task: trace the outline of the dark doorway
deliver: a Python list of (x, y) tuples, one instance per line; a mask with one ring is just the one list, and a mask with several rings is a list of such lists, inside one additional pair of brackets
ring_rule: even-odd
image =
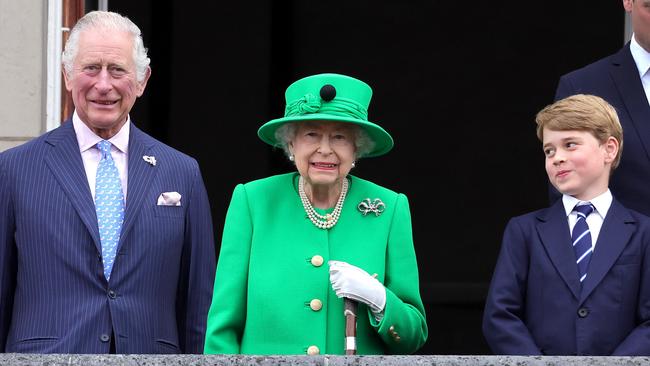
[(110, 9), (128, 16), (141, 26), (152, 61), (153, 74), (145, 94), (131, 115), (137, 125), (170, 145), (199, 159), (210, 197), (217, 239), (220, 235), (226, 210), (234, 184), (292, 170), (279, 151), (274, 151), (256, 138), (256, 130), (263, 122), (283, 115), (283, 91), (291, 81), (318, 72), (341, 72), (367, 81), (375, 89), (369, 117), (387, 129), (396, 140), (396, 148), (387, 156), (360, 161), (354, 174), (406, 194), (410, 200), (423, 299), (431, 336), (420, 354), (489, 354), (480, 329), (484, 300), (506, 222), (509, 218), (547, 205), (546, 181), (540, 144), (535, 137), (534, 115), (552, 100), (559, 75), (613, 52), (622, 45), (624, 13), (620, 2), (552, 1), (537, 3), (527, 11), (515, 2), (373, 1), (369, 0), (222, 2), (154, 0), (146, 1), (109, 0)]

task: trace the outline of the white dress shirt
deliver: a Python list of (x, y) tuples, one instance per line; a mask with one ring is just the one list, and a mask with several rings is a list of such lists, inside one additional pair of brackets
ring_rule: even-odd
[(650, 105), (650, 53), (638, 44), (633, 34), (630, 44), (630, 50), (633, 58), (636, 64), (649, 105)]
[[(95, 134), (86, 124), (81, 121), (75, 110), (72, 120), (73, 126), (80, 150), (88, 182), (93, 199), (95, 199), (95, 190), (96, 174), (99, 162), (101, 158), (101, 153), (95, 145), (103, 139)], [(130, 115), (126, 122), (117, 134), (108, 140), (112, 144), (111, 149), (111, 155), (120, 174), (120, 179), (124, 196), (126, 203), (128, 176), (128, 146), (130, 126)]]
[[(608, 188), (607, 191), (589, 201), (595, 208), (595, 211), (587, 217), (586, 221), (589, 227), (592, 240), (592, 247), (595, 252), (595, 246), (604, 220), (613, 200), (613, 196)], [(572, 232), (577, 220), (577, 213), (573, 211), (573, 210), (578, 203), (586, 203), (586, 201), (581, 201), (578, 199), (569, 195), (564, 194), (562, 200), (567, 217), (570, 230)]]

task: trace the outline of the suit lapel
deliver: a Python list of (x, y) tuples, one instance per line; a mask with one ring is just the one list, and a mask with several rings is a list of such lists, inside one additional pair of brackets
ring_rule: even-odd
[(45, 157), (45, 163), (52, 173), (69, 198), (73, 206), (78, 213), (82, 221), (92, 236), (95, 245), (99, 253), (101, 253), (101, 246), (99, 238), (99, 232), (95, 208), (85, 172), (78, 144), (72, 122), (68, 121), (49, 135), (45, 141), (53, 147)]
[(601, 281), (609, 271), (629, 241), (637, 226), (633, 225), (635, 221), (629, 214), (628, 211), (614, 199), (601, 228), (592, 258), (587, 271), (587, 276), (583, 283), (582, 294), (581, 292), (580, 302), (584, 301)]
[(573, 294), (577, 301), (580, 297), (580, 285), (577, 266), (575, 262), (575, 255), (572, 249), (568, 224), (565, 211), (562, 204), (562, 200), (558, 200), (555, 204), (548, 209), (541, 212), (538, 218), (537, 230), (541, 239), (543, 245), (554, 266)]
[(630, 42), (614, 56), (610, 68), (610, 72), (615, 85), (621, 96), (621, 99), (625, 105), (630, 116), (631, 121), (638, 132), (647, 156), (650, 158), (650, 117), (650, 107), (648, 103), (638, 71), (636, 64), (630, 52)]
[(143, 156), (148, 155), (152, 157), (153, 141), (147, 137), (144, 133), (131, 124), (129, 141), (128, 160), (128, 189), (126, 201), (126, 208), (123, 228), (120, 238), (120, 248), (132, 227), (145, 198), (147, 190), (159, 169), (155, 166), (144, 161)]

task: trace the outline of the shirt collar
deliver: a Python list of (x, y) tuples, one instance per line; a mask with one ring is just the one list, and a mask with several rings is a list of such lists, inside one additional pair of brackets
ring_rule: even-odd
[(647, 72), (650, 67), (650, 52), (646, 51), (643, 47), (642, 48), (636, 40), (634, 34), (633, 35), (630, 42), (630, 51), (635, 62), (641, 79)]
[[(604, 220), (613, 200), (613, 197), (610, 190), (608, 188), (605, 192), (589, 201), (594, 206), (596, 210), (601, 216)], [(576, 198), (567, 194), (563, 194), (562, 200), (567, 217), (568, 217), (578, 203), (583, 202)]]
[[(80, 118), (75, 109), (72, 119), (73, 126), (77, 139), (81, 153), (96, 146), (97, 143), (103, 139), (95, 134)], [(128, 153), (128, 146), (130, 127), (130, 116), (128, 116), (127, 121), (122, 127), (118, 133), (108, 140), (114, 146), (123, 153)]]

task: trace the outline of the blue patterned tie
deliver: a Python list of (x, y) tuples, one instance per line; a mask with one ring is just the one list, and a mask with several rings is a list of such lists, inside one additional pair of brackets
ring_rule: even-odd
[(111, 142), (103, 140), (96, 144), (101, 153), (101, 159), (99, 163), (96, 176), (95, 203), (99, 229), (105, 278), (109, 280), (116, 254), (116, 251), (120, 236), (124, 215), (124, 198), (118, 170), (111, 156)]
[(592, 244), (592, 240), (589, 227), (585, 219), (595, 210), (591, 203), (584, 205), (576, 205), (573, 211), (577, 212), (577, 220), (572, 233), (572, 243), (576, 258), (576, 262), (578, 266), (580, 281), (582, 283), (586, 277), (588, 268), (593, 251)]

